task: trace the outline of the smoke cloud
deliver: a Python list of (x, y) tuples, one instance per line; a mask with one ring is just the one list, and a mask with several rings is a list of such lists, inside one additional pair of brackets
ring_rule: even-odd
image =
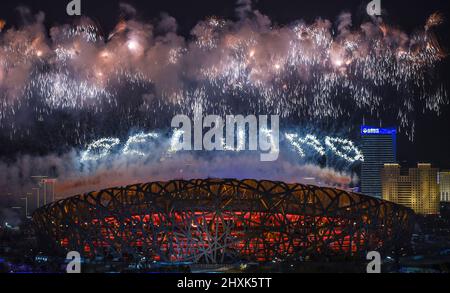
[(173, 153), (168, 153), (166, 146), (170, 143), (166, 141), (159, 146), (151, 147), (151, 154), (147, 156), (129, 155), (115, 153), (105, 158), (88, 161), (83, 161), (79, 151), (74, 150), (63, 155), (31, 156), (22, 156), (13, 163), (0, 162), (0, 188), (7, 190), (13, 186), (19, 195), (28, 192), (38, 184), (32, 177), (37, 175), (51, 177), (56, 179), (55, 191), (58, 198), (111, 187), (156, 181), (166, 181), (174, 179), (229, 178), (244, 179), (263, 179), (284, 181), (290, 183), (296, 183), (315, 184), (325, 186), (335, 186), (345, 188), (356, 179), (345, 172), (336, 171), (331, 168), (322, 168), (313, 164), (301, 162), (292, 155), (284, 154), (276, 162), (260, 162), (259, 153), (255, 152), (232, 153), (228, 154), (223, 152), (205, 153), (193, 153), (189, 152)]
[[(164, 13), (155, 24), (136, 20), (136, 8), (122, 2), (119, 8), (123, 16), (113, 31), (105, 36), (95, 22), (87, 18), (81, 18), (74, 23), (52, 27), (49, 33), (43, 24), (45, 15), (41, 12), (35, 15), (26, 7), (18, 7), (24, 23), (20, 28), (6, 28), (0, 34), (0, 127), (17, 118), (17, 113), (27, 109), (48, 118), (56, 111), (89, 110), (99, 114), (127, 100), (140, 107), (143, 116), (153, 109), (153, 115), (164, 110), (191, 112), (196, 102), (216, 111), (236, 111), (236, 105), (249, 111), (265, 111), (289, 117), (301, 117), (308, 120), (339, 119), (366, 114), (377, 116), (398, 109), (396, 113), (385, 114), (389, 118), (396, 117), (398, 124), (407, 129), (413, 127), (412, 114), (417, 106), (439, 113), (440, 107), (447, 103), (447, 93), (438, 80), (429, 79), (430, 73), (445, 56), (432, 32), (434, 27), (443, 23), (438, 14), (432, 15), (422, 30), (410, 35), (386, 24), (370, 20), (361, 24), (353, 23), (350, 13), (342, 13), (335, 23), (319, 18), (310, 24), (300, 20), (284, 26), (273, 25), (270, 18), (253, 8), (251, 0), (238, 0), (236, 6), (237, 21), (211, 17), (201, 21), (192, 29), (191, 36), (187, 39), (177, 34), (177, 20)], [(14, 135), (25, 130), (16, 125), (14, 131), (8, 130)], [(125, 88), (129, 91), (125, 99), (122, 93)], [(426, 79), (429, 86), (420, 86)], [(139, 121), (146, 123), (145, 117)]]
[(288, 156), (283, 156), (275, 163), (262, 164), (250, 154), (239, 154), (239, 159), (229, 155), (205, 156), (178, 154), (168, 157), (154, 155), (146, 159), (138, 158), (115, 157), (103, 162), (81, 163), (79, 150), (94, 140), (106, 136), (122, 137), (134, 129), (152, 130), (169, 126), (168, 122), (175, 114), (189, 114), (200, 107), (208, 114), (277, 114), (289, 121), (313, 123), (347, 121), (353, 118), (384, 116), (387, 120), (399, 125), (412, 137), (414, 132), (414, 114), (419, 110), (440, 113), (442, 106), (448, 104), (447, 91), (438, 78), (430, 78), (445, 56), (433, 33), (433, 28), (443, 22), (439, 14), (432, 15), (422, 29), (413, 34), (408, 34), (381, 21), (356, 24), (349, 13), (342, 13), (335, 22), (319, 18), (309, 24), (301, 19), (285, 25), (274, 25), (270, 18), (253, 8), (251, 0), (237, 0), (236, 21), (212, 17), (198, 21), (187, 38), (177, 34), (177, 20), (163, 13), (157, 22), (137, 21), (136, 8), (124, 3), (120, 4), (120, 20), (111, 32), (104, 34), (95, 21), (84, 17), (72, 23), (46, 28), (44, 24), (45, 14), (41, 12), (35, 14), (26, 7), (18, 7), (23, 24), (19, 27), (12, 27), (0, 21), (0, 155), (0, 188), (7, 190), (12, 186), (23, 192), (34, 185), (29, 176), (42, 175), (58, 178), (57, 193), (62, 196), (119, 185), (158, 180), (222, 177), (266, 179), (301, 182), (306, 178), (313, 178), (323, 185), (347, 186), (354, 180), (349, 174), (296, 161)]

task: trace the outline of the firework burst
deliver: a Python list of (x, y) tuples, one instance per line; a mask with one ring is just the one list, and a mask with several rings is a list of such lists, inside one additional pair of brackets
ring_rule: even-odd
[[(162, 35), (156, 33), (153, 25), (132, 20), (122, 20), (106, 39), (93, 21), (83, 18), (77, 24), (52, 27), (48, 33), (40, 21), (21, 28), (4, 30), (5, 23), (0, 21), (0, 127), (12, 137), (26, 130), (9, 124), (24, 107), (47, 118), (57, 111), (86, 111), (97, 114), (116, 115), (121, 124), (130, 127), (129, 120), (138, 125), (147, 125), (150, 115), (169, 115), (191, 112), (199, 105), (206, 111), (224, 113), (245, 111), (279, 114), (283, 117), (299, 117), (310, 122), (367, 115), (378, 117), (387, 114), (394, 117), (400, 126), (413, 138), (414, 124), (412, 114), (420, 107), (438, 113), (447, 100), (446, 88), (431, 74), (445, 57), (431, 30), (444, 21), (438, 12), (429, 17), (423, 31), (410, 35), (382, 23), (366, 22), (357, 27), (353, 25), (349, 14), (341, 14), (337, 27), (324, 19), (309, 23), (301, 21), (279, 27), (272, 25), (269, 18), (257, 12), (247, 11), (244, 18), (234, 22), (213, 17), (200, 22), (193, 28), (191, 38), (186, 39), (169, 30)], [(127, 106), (119, 111), (113, 110), (125, 101)]]

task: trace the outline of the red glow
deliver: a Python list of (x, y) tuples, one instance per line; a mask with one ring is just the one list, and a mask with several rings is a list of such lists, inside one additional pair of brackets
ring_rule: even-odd
[[(156, 246), (159, 251), (152, 254), (155, 261), (161, 260), (161, 253), (168, 256), (171, 261), (181, 261), (188, 255), (197, 254), (217, 244), (213, 239), (221, 239), (218, 235), (228, 234), (226, 239), (236, 239), (231, 243), (226, 243), (226, 249), (238, 251), (240, 255), (254, 256), (258, 261), (270, 261), (279, 254), (287, 255), (293, 254), (297, 248), (314, 248), (318, 254), (324, 251), (345, 252), (357, 252), (359, 247), (363, 247), (367, 239), (365, 229), (355, 229), (353, 235), (342, 235), (353, 222), (348, 219), (339, 219), (328, 217), (301, 216), (292, 214), (284, 215), (280, 213), (246, 212), (228, 212), (219, 216), (214, 213), (204, 212), (189, 213), (185, 212), (173, 212), (169, 218), (161, 214), (136, 215), (122, 220), (112, 217), (107, 217), (102, 220), (94, 219), (89, 225), (98, 226), (98, 235), (95, 241), (90, 242), (92, 246), (85, 242), (80, 240), (85, 252), (89, 255), (95, 255), (95, 251), (99, 251), (125, 241), (130, 246), (146, 250), (151, 250)], [(62, 239), (61, 246), (69, 248), (69, 239)], [(292, 233), (295, 229), (299, 233)]]

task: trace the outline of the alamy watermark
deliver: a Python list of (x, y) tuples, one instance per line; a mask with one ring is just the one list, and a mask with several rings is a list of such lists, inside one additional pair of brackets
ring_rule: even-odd
[(366, 11), (369, 16), (381, 16), (382, 12), (381, 4), (381, 0), (373, 0), (369, 2), (366, 8)]
[[(366, 259), (369, 261), (366, 267), (366, 272), (370, 274), (381, 274), (381, 254), (376, 251), (369, 251), (366, 256)], [(79, 252), (75, 251), (71, 251), (66, 255), (66, 260), (69, 261), (66, 267), (66, 272), (70, 274), (81, 274), (81, 256)]]
[(67, 6), (66, 11), (69, 16), (80, 16), (81, 14), (81, 0), (73, 0), (69, 2)]
[(367, 265), (366, 270), (366, 272), (370, 274), (377, 273), (381, 273), (381, 255), (379, 252), (375, 251), (371, 251), (367, 253), (366, 259), (370, 261)]
[(81, 256), (79, 252), (75, 251), (71, 251), (67, 254), (66, 259), (68, 261), (69, 261), (66, 267), (66, 272), (72, 274), (77, 274), (81, 273)]
[(279, 145), (280, 140), (279, 127), (279, 115), (270, 115), (270, 127), (269, 125), (269, 115), (250, 115), (245, 117), (242, 115), (227, 115), (224, 119), (217, 115), (208, 115), (203, 117), (203, 112), (199, 111), (194, 114), (193, 122), (187, 115), (176, 115), (172, 120), (171, 126), (176, 134), (177, 143), (173, 147), (173, 151), (193, 151), (215, 151), (231, 150), (242, 151), (246, 150), (253, 151), (260, 151), (260, 161), (277, 161), (280, 152)]

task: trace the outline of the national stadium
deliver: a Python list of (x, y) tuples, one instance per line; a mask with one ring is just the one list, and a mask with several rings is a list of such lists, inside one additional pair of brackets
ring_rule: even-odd
[(368, 251), (391, 252), (409, 242), (413, 225), (414, 212), (406, 207), (372, 197), (333, 188), (269, 181), (222, 179), (200, 179), (196, 180), (176, 180), (165, 182), (154, 182), (107, 189), (74, 196), (40, 208), (32, 215), (38, 239), (43, 249), (63, 255), (69, 251), (79, 251), (85, 258), (106, 257), (141, 256), (156, 262), (214, 264), (236, 263), (241, 261), (266, 262), (277, 260), (294, 261), (311, 258), (318, 259), (365, 257)]

